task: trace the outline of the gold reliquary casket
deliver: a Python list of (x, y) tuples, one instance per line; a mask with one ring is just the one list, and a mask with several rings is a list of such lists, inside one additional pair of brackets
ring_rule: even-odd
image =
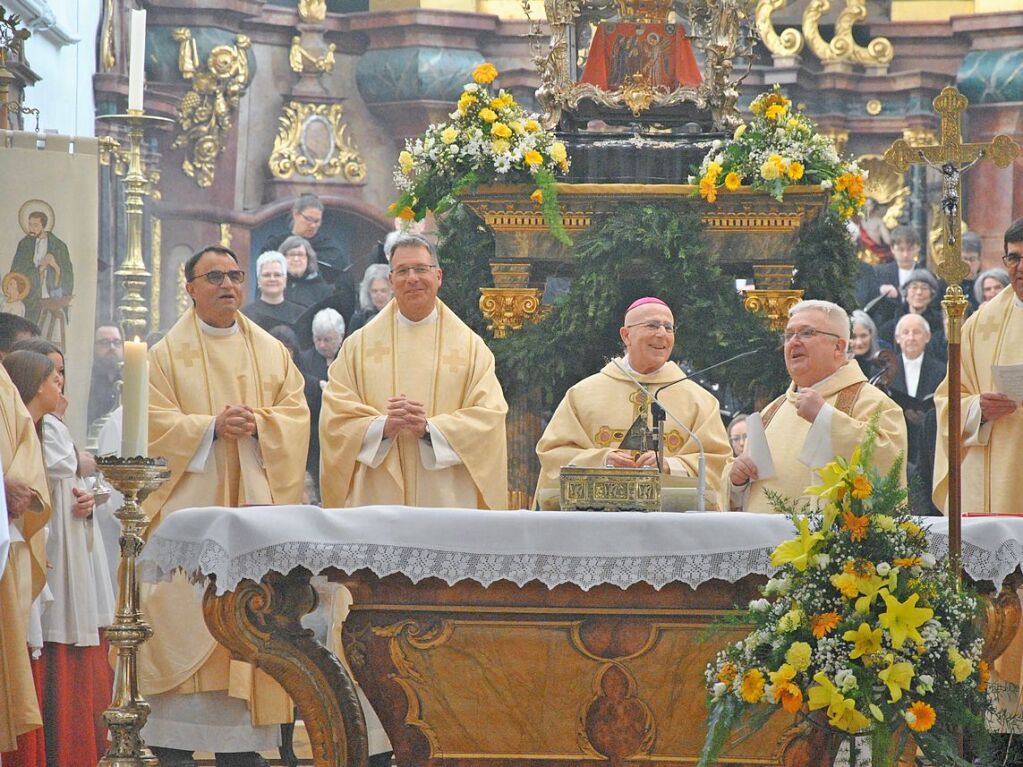
[(697, 478), (671, 476), (663, 474), (653, 467), (636, 468), (586, 467), (568, 465), (561, 468), (559, 491), (540, 491), (537, 500), (540, 510), (587, 511), (630, 511), (653, 512), (663, 511), (682, 512), (697, 508)]

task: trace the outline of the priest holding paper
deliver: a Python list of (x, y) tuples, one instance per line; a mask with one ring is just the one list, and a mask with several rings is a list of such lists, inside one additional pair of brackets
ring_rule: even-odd
[(390, 279), (395, 297), (370, 322), (346, 340), (329, 371), (320, 417), (321, 491), (324, 506), (356, 506), (376, 504), (501, 509), (508, 505), (507, 484), (506, 403), (495, 373), (494, 357), (482, 340), (436, 297), (443, 275), (431, 242), (415, 234), (401, 234), (389, 243)]
[(0, 519), (0, 524), (6, 528), (10, 543), (7, 559), (0, 571), (0, 753), (17, 751), (18, 738), (41, 728), (42, 721), (27, 648), (27, 623), (32, 602), (45, 585), (46, 561), (44, 528), (50, 516), (49, 497), (41, 448), (31, 417), (7, 372), (0, 365), (0, 461), (6, 513)]
[[(700, 449), (688, 431), (696, 433), (703, 444), (709, 486), (713, 487), (725, 462), (732, 454), (720, 414), (718, 400), (699, 385), (689, 380), (677, 364), (669, 360), (674, 347), (676, 330), (671, 309), (660, 299), (648, 297), (636, 300), (627, 310), (619, 333), (625, 348), (625, 357), (610, 361), (602, 370), (569, 388), (536, 447), (541, 466), (537, 497), (545, 490), (558, 490), (561, 467), (570, 464), (582, 467), (641, 467), (658, 465), (654, 450), (639, 452), (619, 447), (637, 420), (642, 427), (652, 427), (651, 396), (655, 395), (670, 416), (665, 422), (663, 471), (680, 476), (697, 476)], [(679, 427), (675, 419), (685, 425), (685, 429)]]
[(747, 421), (748, 433), (746, 452), (728, 463), (723, 472), (720, 496), (724, 509), (758, 512), (773, 512), (766, 491), (771, 491), (792, 499), (803, 497), (805, 488), (817, 482), (815, 470), (831, 462), (836, 455), (849, 457), (866, 436), (872, 416), (879, 414), (874, 459), (879, 470), (886, 473), (907, 448), (907, 430), (901, 407), (867, 381), (857, 363), (846, 358), (851, 328), (847, 312), (835, 303), (810, 299), (792, 306), (783, 336), (785, 364), (792, 380), (789, 390)]
[[(302, 501), (309, 422), (303, 378), (283, 345), (239, 313), (244, 277), (233, 251), (213, 245), (197, 253), (185, 264), (186, 289), (194, 304), (149, 353), (149, 455), (167, 457), (172, 477), (148, 498), (144, 506), (155, 529), (166, 515), (184, 507), (295, 504)], [(216, 752), (218, 766), (260, 767), (266, 763), (254, 752), (275, 748), (279, 743), (279, 724), (291, 721), (293, 705), (281, 687), (266, 674), (232, 658), (208, 633), (193, 586), (181, 574), (171, 582), (142, 587), (142, 608), (156, 633), (139, 651), (140, 687), (153, 709), (142, 735), (158, 754), (162, 765), (192, 765), (192, 750)]]

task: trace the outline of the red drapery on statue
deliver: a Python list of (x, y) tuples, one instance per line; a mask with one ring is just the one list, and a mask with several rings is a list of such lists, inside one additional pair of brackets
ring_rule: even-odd
[(594, 36), (581, 81), (595, 85), (606, 90), (619, 88), (626, 84), (626, 80), (630, 75), (643, 74), (648, 84), (673, 89), (682, 85), (698, 86), (702, 80), (692, 48), (681, 25), (660, 23), (600, 22)]

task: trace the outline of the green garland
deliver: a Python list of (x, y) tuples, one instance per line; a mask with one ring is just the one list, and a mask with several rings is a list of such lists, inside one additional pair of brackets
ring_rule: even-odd
[[(462, 205), (455, 206), (439, 222), (441, 238), (440, 258), (445, 274), (440, 296), (452, 309), (487, 340), (496, 357), (499, 378), (509, 395), (539, 386), (548, 405), (556, 404), (570, 386), (601, 368), (608, 358), (622, 351), (618, 331), (626, 306), (639, 296), (655, 294), (671, 306), (680, 328), (673, 355), (698, 369), (755, 347), (777, 348), (777, 339), (761, 319), (745, 311), (731, 275), (723, 272), (716, 258), (708, 255), (700, 216), (687, 201), (653, 205), (625, 204), (576, 239), (575, 277), (570, 289), (541, 324), (530, 324), (501, 341), (492, 337), (478, 307), (479, 287), (490, 284), (489, 263), (494, 251), (493, 238), (478, 218)], [(798, 285), (806, 290), (806, 297), (833, 300), (848, 307), (853, 305), (851, 281), (855, 265), (852, 245), (842, 223), (830, 215), (804, 226), (793, 253)], [(712, 381), (729, 384), (735, 398), (751, 405), (784, 390), (789, 381), (780, 352), (754, 357), (754, 364), (726, 365), (706, 376)]]

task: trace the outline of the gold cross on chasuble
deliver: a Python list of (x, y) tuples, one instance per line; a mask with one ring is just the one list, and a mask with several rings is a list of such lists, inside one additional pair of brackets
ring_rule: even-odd
[(633, 404), (633, 415), (629, 424), (623, 427), (614, 427), (607, 425), (601, 425), (593, 436), (595, 445), (602, 447), (618, 447), (633, 423), (641, 414), (648, 415), (649, 411), (650, 399), (643, 391), (638, 390), (629, 395), (628, 400)]
[(201, 351), (197, 348), (188, 343), (184, 343), (180, 347), (179, 353), (175, 355), (176, 359), (181, 361), (187, 367), (193, 367), (195, 362), (201, 357)]
[(441, 359), (442, 363), (448, 368), (448, 372), (453, 374), (463, 369), (467, 363), (467, 358), (456, 349), (452, 349)]
[(269, 379), (264, 382), (262, 387), (268, 404), (272, 404), (275, 400), (283, 380), (276, 375), (272, 375)]
[(371, 363), (372, 364), (377, 365), (382, 364), (383, 360), (390, 354), (390, 347), (381, 342), (376, 343), (364, 353)]

